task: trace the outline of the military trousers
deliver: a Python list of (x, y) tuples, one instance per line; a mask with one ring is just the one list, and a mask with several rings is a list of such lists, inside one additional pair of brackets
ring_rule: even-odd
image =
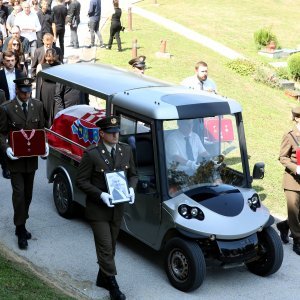
[(106, 276), (113, 276), (117, 275), (116, 267), (115, 262), (115, 257), (116, 243), (119, 232), (120, 231), (121, 219), (120, 220), (104, 221), (90, 221), (90, 224), (93, 231), (96, 250), (97, 257), (100, 268), (102, 273)]
[(13, 207), (14, 209), (14, 223), (16, 226), (25, 224), (27, 219), (29, 218), (29, 208), (32, 198), (33, 185), (34, 181), (35, 171), (27, 173), (13, 172), (11, 174), (12, 196)]
[(298, 191), (284, 190), (287, 202), (288, 218), (288, 222), (292, 235), (293, 239), (294, 238), (300, 239), (300, 191)]

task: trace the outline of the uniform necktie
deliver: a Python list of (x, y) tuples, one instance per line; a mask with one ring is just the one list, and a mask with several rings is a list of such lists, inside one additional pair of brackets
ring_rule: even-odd
[(187, 159), (193, 161), (194, 161), (194, 158), (192, 148), (190, 141), (190, 137), (188, 136), (189, 137), (185, 137), (186, 143), (186, 147)]
[(114, 163), (115, 161), (115, 151), (116, 151), (114, 147), (112, 147), (111, 152), (111, 157), (113, 161)]
[(27, 103), (23, 102), (22, 105), (22, 109), (25, 115), (26, 118), (27, 116)]

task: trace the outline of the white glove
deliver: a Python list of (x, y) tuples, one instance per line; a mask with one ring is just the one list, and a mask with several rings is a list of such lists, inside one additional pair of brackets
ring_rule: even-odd
[(105, 204), (109, 207), (114, 207), (113, 203), (112, 205), (111, 202), (108, 200), (111, 199), (112, 201), (113, 197), (109, 194), (104, 192), (102, 192), (100, 196), (100, 197)]
[(196, 171), (200, 165), (198, 164), (194, 161), (188, 160), (186, 164), (186, 166), (194, 171)]
[(15, 157), (14, 154), (14, 153), (11, 147), (9, 147), (6, 149), (6, 153), (8, 157), (12, 160), (17, 160), (18, 158), (19, 157)]
[(135, 193), (133, 188), (131, 186), (129, 189), (129, 195), (131, 199), (129, 202), (129, 204), (134, 204), (135, 200)]
[(45, 158), (49, 155), (49, 146), (47, 142), (45, 144), (45, 154), (40, 157)]
[(300, 165), (297, 165), (296, 172), (298, 176), (300, 173)]

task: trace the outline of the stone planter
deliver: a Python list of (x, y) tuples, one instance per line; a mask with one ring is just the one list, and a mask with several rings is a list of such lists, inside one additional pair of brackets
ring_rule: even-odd
[(285, 95), (296, 100), (299, 100), (300, 98), (300, 91), (296, 90), (289, 89), (285, 90)]

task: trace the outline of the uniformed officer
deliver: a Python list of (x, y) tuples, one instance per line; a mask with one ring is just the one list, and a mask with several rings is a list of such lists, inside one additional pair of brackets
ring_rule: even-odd
[[(10, 146), (10, 138), (9, 133), (13, 131), (37, 129), (44, 129), (44, 123), (43, 106), (41, 101), (31, 98), (32, 84), (33, 79), (29, 78), (20, 78), (13, 81), (16, 83), (16, 95), (15, 99), (3, 103), (0, 107), (0, 141), (1, 149), (8, 155), (8, 168), (11, 174), (11, 183), (13, 191), (12, 195), (12, 199), (14, 211), (14, 223), (16, 227), (15, 233), (18, 238), (18, 244), (20, 249), (26, 249), (28, 245), (27, 240), (31, 238), (31, 233), (26, 230), (25, 224), (29, 216), (28, 212), (32, 197), (33, 184), (35, 173), (38, 167), (38, 157), (25, 157), (19, 158), (14, 156), (13, 150)], [(46, 156), (48, 153), (48, 145), (46, 145)]]
[(117, 273), (114, 258), (115, 256), (116, 242), (122, 220), (124, 204), (111, 204), (112, 197), (109, 193), (105, 178), (105, 173), (113, 171), (124, 171), (128, 181), (130, 200), (130, 204), (134, 204), (135, 196), (134, 189), (137, 183), (137, 176), (132, 153), (130, 146), (119, 142), (119, 137), (120, 127), (119, 118), (115, 116), (109, 116), (95, 123), (100, 129), (100, 141), (98, 145), (91, 146), (85, 151), (79, 166), (76, 182), (78, 187), (87, 194), (85, 215), (89, 221), (93, 231), (99, 268), (96, 285), (107, 289), (110, 293), (111, 299), (116, 299), (121, 300), (127, 298), (120, 290), (115, 277)]
[(144, 74), (146, 68), (145, 59), (146, 61), (146, 56), (139, 56), (137, 57), (132, 59), (128, 62), (132, 67), (134, 72), (140, 74)]
[(289, 243), (289, 229), (291, 230), (291, 234), (293, 238), (293, 250), (296, 254), (300, 255), (300, 206), (300, 107), (296, 107), (292, 109), (292, 115), (296, 125), (294, 128), (284, 135), (281, 145), (279, 159), (281, 163), (285, 168), (283, 179), (283, 186), (287, 202), (288, 218), (287, 220), (277, 223), (277, 227), (280, 232), (281, 239), (285, 243)]

